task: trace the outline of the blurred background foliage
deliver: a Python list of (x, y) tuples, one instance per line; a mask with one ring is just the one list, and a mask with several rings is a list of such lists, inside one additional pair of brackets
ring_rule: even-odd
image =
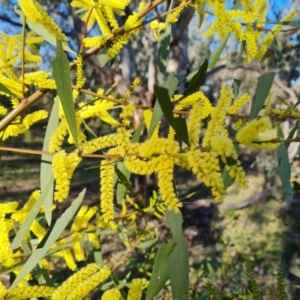
[[(292, 176), (294, 196), (291, 206), (287, 206), (283, 199), (283, 195), (276, 168), (277, 162), (273, 151), (263, 152), (241, 149), (240, 156), (249, 176), (250, 187), (247, 192), (242, 192), (233, 186), (222, 204), (216, 205), (207, 191), (194, 178), (178, 170), (175, 177), (179, 194), (185, 203), (183, 209), (185, 238), (188, 242), (190, 255), (192, 299), (199, 299), (208, 279), (224, 299), (255, 299), (250, 296), (244, 297), (249, 289), (246, 264), (252, 260), (256, 280), (264, 299), (279, 299), (276, 288), (276, 279), (277, 269), (281, 268), (286, 279), (286, 291), (288, 299), (300, 299), (300, 271), (299, 267), (300, 243), (300, 226), (299, 222), (300, 204), (300, 178), (299, 145), (295, 143), (289, 147), (289, 155), (292, 166)], [(300, 54), (300, 36), (299, 31), (280, 33), (277, 38), (278, 48), (270, 48), (265, 58), (259, 62), (243, 63), (241, 47), (234, 39), (230, 39), (216, 67), (209, 71), (201, 88), (213, 103), (217, 97), (222, 83), (231, 83), (234, 78), (241, 80), (240, 93), (248, 92), (253, 96), (258, 76), (275, 70), (277, 75), (272, 90), (272, 101), (274, 106), (285, 107), (284, 100), (295, 105), (298, 101), (300, 86), (299, 78)], [(85, 65), (85, 74), (87, 78), (87, 90), (94, 86), (107, 88), (114, 84), (118, 95), (122, 95), (134, 77), (140, 76), (143, 82), (135, 91), (131, 100), (138, 104), (152, 106), (154, 101), (153, 85), (161, 83), (162, 79), (157, 68), (157, 52), (159, 46), (146, 26), (122, 51), (112, 66), (101, 66), (97, 56), (89, 58)], [(183, 13), (178, 23), (173, 26), (169, 60), (167, 67), (168, 73), (174, 73), (181, 80), (200, 66), (204, 59), (209, 57), (220, 41), (215, 37), (203, 38), (203, 33), (212, 21), (211, 17), (206, 17), (200, 29), (198, 28), (199, 18), (187, 9)], [(7, 153), (3, 152), (2, 157), (0, 188), (0, 201), (21, 199), (25, 200), (33, 189), (38, 188), (40, 159), (36, 157)], [(137, 267), (140, 273), (150, 272), (156, 250), (156, 242), (133, 248), (124, 254), (124, 246), (113, 236), (108, 235), (103, 238), (103, 259), (111, 259), (124, 262), (118, 271), (125, 274)], [(54, 18), (69, 38), (71, 48), (77, 52), (81, 39), (82, 23), (67, 1), (41, 0), (40, 2)], [(76, 173), (73, 182), (73, 193), (87, 186), (86, 203), (91, 205), (98, 202), (98, 170), (88, 168), (99, 163), (88, 159)], [(21, 22), (14, 12), (13, 8), (17, 1), (2, 0), (0, 4), (0, 29), (8, 34), (15, 34), (21, 32)], [(41, 149), (46, 124), (40, 124), (22, 137), (9, 140), (4, 145), (24, 148)], [(145, 179), (137, 176), (133, 180), (135, 191), (131, 196), (141, 205), (149, 199), (156, 187), (154, 178), (149, 177)], [(269, 21), (277, 21), (292, 9), (299, 9), (300, 0), (281, 1), (271, 0), (270, 5)], [(156, 218), (146, 220), (141, 212), (136, 226), (141, 230), (148, 228), (157, 228), (160, 241), (168, 241), (167, 231)], [(55, 55), (54, 48), (44, 42), (39, 48), (44, 58), (39, 68), (49, 69), (51, 60)], [(90, 125), (98, 135), (111, 131), (109, 125), (100, 123)], [(51, 94), (47, 94), (37, 105), (49, 109), (52, 104)], [(282, 125), (285, 136), (295, 125), (295, 121), (289, 120)], [(134, 241), (136, 229), (130, 228), (124, 223), (127, 236)], [(134, 10), (139, 1), (132, 1), (127, 10), (127, 14)], [(167, 1), (155, 13), (163, 11), (170, 5), (171, 1)], [(228, 126), (236, 120), (228, 117)], [(179, 92), (184, 89), (186, 83), (182, 82)], [(135, 120), (137, 125), (141, 116), (136, 115)], [(99, 30), (93, 27), (91, 34)], [(0, 103), (5, 103), (6, 99), (2, 97)], [(246, 107), (244, 113), (248, 113), (250, 109)], [(118, 18), (121, 24), (125, 20)]]

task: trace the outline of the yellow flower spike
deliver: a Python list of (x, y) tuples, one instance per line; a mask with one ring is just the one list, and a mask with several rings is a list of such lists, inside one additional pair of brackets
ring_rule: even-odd
[[(83, 21), (87, 21), (87, 16), (90, 15), (90, 19), (88, 25), (88, 29), (92, 28), (95, 22), (97, 22), (103, 35), (108, 36), (113, 32), (117, 31), (119, 28), (117, 21), (114, 14), (123, 15), (126, 7), (129, 4), (130, 0), (126, 0), (121, 2), (112, 0), (100, 0), (96, 1), (90, 0), (73, 0), (70, 5), (76, 8), (81, 8), (81, 11), (86, 11), (82, 17)], [(90, 14), (90, 9), (93, 9), (91, 15)], [(111, 32), (110, 26), (113, 30)]]
[[(226, 136), (216, 136), (211, 139), (211, 146), (212, 150), (216, 152), (221, 158), (223, 162), (226, 166), (226, 168), (233, 179), (235, 179), (235, 183), (241, 188), (246, 189), (248, 186), (248, 180), (246, 179), (246, 175), (243, 169), (242, 169), (240, 161), (238, 159), (238, 154), (237, 154), (233, 144), (230, 139)], [(232, 159), (236, 161), (236, 162), (237, 163), (233, 164), (232, 163), (228, 164), (228, 159)]]
[(127, 298), (127, 300), (140, 300), (141, 296), (141, 294), (142, 290), (146, 287), (147, 281), (148, 280), (142, 279), (133, 279), (131, 283)]
[(170, 157), (166, 155), (162, 155), (158, 158), (160, 159), (160, 163), (156, 168), (157, 175), (158, 181), (158, 185), (162, 199), (169, 210), (173, 210), (178, 213), (180, 207), (182, 207), (182, 203), (180, 203), (178, 198), (174, 189), (173, 182), (174, 174), (173, 176), (174, 163)]
[(49, 76), (52, 74), (49, 72), (40, 71), (37, 71), (33, 72), (29, 72), (24, 74), (24, 83), (27, 85), (34, 85), (40, 88), (51, 89), (57, 89), (56, 84), (54, 79), (49, 79)]
[(19, 286), (15, 288), (8, 292), (7, 290), (7, 293), (3, 299), (12, 300), (24, 299), (39, 298), (41, 297), (50, 299), (49, 298), (51, 297), (55, 290), (55, 288), (41, 285), (39, 286), (23, 286), (21, 287)]
[[(0, 83), (10, 90), (12, 93), (20, 98), (22, 98), (22, 84), (14, 79), (9, 78), (2, 75), (0, 75)], [(6, 96), (10, 96), (4, 92), (0, 92), (0, 94)]]
[(33, 0), (19, 0), (19, 3), (21, 8), (23, 12), (26, 17), (27, 18), (34, 23), (38, 23), (43, 25), (49, 32), (52, 36), (59, 39), (64, 42), (67, 42), (67, 37), (63, 34), (61, 30), (53, 20), (43, 9), (41, 5), (37, 2)]
[(202, 146), (205, 147), (209, 146), (210, 141), (211, 137), (218, 135), (220, 135), (221, 132), (225, 121), (226, 114), (230, 105), (230, 103), (234, 96), (230, 90), (228, 85), (226, 85), (222, 87), (220, 94), (220, 98), (215, 109), (214, 110), (211, 115), (211, 120), (209, 123), (203, 139)]
[(75, 151), (68, 155), (65, 151), (57, 152), (53, 157), (52, 168), (54, 176), (56, 182), (55, 189), (55, 195), (54, 197), (56, 201), (62, 202), (67, 198), (69, 194), (70, 182), (73, 174), (76, 168), (82, 159), (78, 154), (78, 151)]
[[(129, 42), (130, 38), (140, 31), (141, 31), (141, 26), (140, 26), (143, 22), (145, 17), (141, 18), (140, 18), (137, 12), (133, 12), (133, 14), (128, 17), (123, 27), (123, 28), (126, 33), (121, 36), (118, 36), (114, 41), (112, 45), (108, 50), (107, 53), (110, 59), (111, 59), (117, 56), (124, 46), (125, 45)], [(142, 1), (140, 3), (138, 11), (140, 11), (144, 8), (146, 4)]]
[(104, 222), (108, 223), (114, 219), (114, 206), (113, 202), (114, 196), (114, 172), (115, 174), (114, 167), (115, 167), (113, 163), (109, 160), (102, 160), (100, 166), (100, 181), (101, 185), (100, 190), (101, 195), (100, 196), (100, 201), (101, 211)]
[(168, 14), (167, 18), (166, 19), (166, 23), (171, 24), (175, 23), (177, 22), (180, 15), (182, 11), (187, 5), (185, 0), (183, 1), (181, 1), (179, 7), (178, 5), (178, 9), (174, 10), (172, 13)]
[(92, 263), (87, 265), (87, 266), (82, 268), (71, 276), (60, 286), (59, 286), (53, 294), (51, 299), (54, 300), (60, 300), (67, 299), (67, 298), (71, 291), (75, 289), (78, 285), (79, 282), (87, 280), (88, 278), (100, 270), (100, 266), (95, 263)]
[(93, 139), (93, 140), (83, 143), (80, 148), (83, 154), (90, 154), (103, 149), (113, 147), (117, 145), (119, 140), (119, 135), (117, 134), (112, 134), (108, 135)]
[[(77, 267), (76, 263), (75, 262), (72, 254), (70, 250), (71, 249), (64, 249), (54, 254), (55, 256), (62, 257), (64, 259), (67, 266), (70, 270), (74, 271)], [(59, 243), (62, 244), (64, 243)]]
[(142, 157), (149, 158), (152, 156), (159, 154), (164, 154), (175, 155), (179, 152), (180, 148), (178, 141), (162, 138), (156, 138), (148, 140), (147, 140), (139, 146), (139, 155)]
[(88, 206), (86, 205), (82, 205), (84, 206), (81, 206), (77, 214), (71, 227), (71, 231), (74, 232), (75, 232), (81, 229), (82, 228), (81, 224), (84, 216), (88, 210)]
[(149, 175), (153, 173), (155, 169), (156, 164), (159, 163), (158, 158), (153, 158), (146, 161), (140, 159), (136, 156), (133, 155), (129, 156), (125, 156), (124, 161), (125, 162), (123, 162), (126, 168), (133, 173), (141, 175)]
[(110, 289), (106, 291), (105, 291), (101, 298), (101, 300), (119, 300), (121, 298), (121, 294), (119, 290), (115, 288), (111, 289)]
[(0, 226), (1, 230), (0, 241), (1, 245), (0, 250), (0, 265), (4, 266), (5, 267), (9, 267), (20, 261), (20, 258), (15, 258), (14, 255), (13, 251), (10, 247), (11, 243), (9, 238), (10, 232), (13, 228), (13, 224), (11, 220), (5, 219), (5, 217), (1, 216), (0, 217)]
[(236, 130), (240, 129), (243, 123), (243, 120), (242, 119), (238, 119), (233, 125), (233, 128)]
[(243, 127), (239, 131), (236, 136), (237, 141), (251, 148), (258, 149), (276, 149), (279, 145), (279, 143), (253, 143), (256, 142), (277, 139), (277, 130), (272, 128), (272, 125), (269, 117), (261, 117), (263, 118), (253, 120), (249, 122)]
[(46, 231), (44, 227), (36, 220), (34, 220), (31, 225), (30, 228), (30, 229), (35, 235), (38, 239), (40, 241), (45, 237), (46, 233)]
[(0, 132), (0, 139), (3, 141), (11, 137), (15, 137), (20, 135), (24, 133), (27, 130), (23, 124), (17, 124), (11, 123), (5, 130), (5, 131)]
[(18, 0), (20, 6), (25, 16), (30, 20), (35, 23), (39, 23), (40, 22), (42, 17), (41, 16), (38, 9), (37, 9), (35, 1), (31, 0)]
[(18, 206), (18, 202), (7, 202), (5, 203), (0, 203), (0, 216), (5, 216), (6, 214), (10, 214), (16, 212)]
[[(80, 53), (76, 58), (76, 86), (79, 90), (80, 89), (83, 87), (86, 80), (83, 73), (83, 61), (82, 56)], [(73, 90), (73, 99), (75, 100), (77, 97), (79, 93), (77, 90)]]
[(55, 130), (51, 137), (49, 144), (49, 151), (50, 153), (54, 153), (60, 150), (64, 139), (65, 137), (68, 133), (68, 124), (65, 118), (63, 118), (56, 129)]
[[(179, 102), (180, 109), (185, 108), (189, 106), (192, 106), (199, 101), (202, 105), (203, 106), (203, 110), (202, 115), (203, 113), (203, 118), (205, 118), (210, 115), (214, 108), (213, 107), (211, 104), (210, 100), (205, 96), (203, 92), (199, 91), (198, 91), (186, 97)], [(174, 100), (174, 101), (178, 100), (177, 97), (179, 98), (183, 95), (175, 95)]]
[(218, 155), (215, 151), (207, 152), (202, 152), (198, 149), (192, 150), (187, 153), (188, 167), (197, 177), (197, 178), (203, 182), (206, 186), (211, 187), (212, 193), (217, 201), (221, 201), (223, 198), (225, 193), (223, 181), (219, 164)]
[(85, 259), (84, 252), (82, 248), (81, 243), (79, 241), (75, 241), (74, 243), (73, 241), (73, 248), (72, 246), (73, 251), (76, 261), (84, 261)]
[(242, 107), (247, 103), (248, 103), (251, 98), (249, 94), (247, 93), (243, 95), (236, 100), (230, 107), (228, 111), (229, 114), (233, 114), (235, 113)]
[(194, 105), (190, 111), (190, 112), (187, 124), (189, 139), (190, 144), (190, 148), (193, 149), (199, 146), (199, 141), (201, 128), (201, 124), (200, 123), (203, 118), (203, 107), (200, 102), (198, 102), (194, 104)]
[(41, 120), (48, 118), (48, 112), (44, 110), (38, 110), (40, 111), (36, 111), (25, 116), (22, 122), (24, 126), (27, 130), (35, 123), (36, 123)]
[(27, 217), (29, 212), (30, 212), (36, 202), (40, 196), (41, 193), (40, 190), (35, 190), (30, 196), (29, 198), (23, 207), (18, 210), (17, 210), (12, 214), (11, 219), (20, 224), (24, 224), (23, 223)]
[[(88, 239), (91, 244), (92, 244), (95, 249), (100, 249), (100, 240), (98, 236), (96, 235), (98, 234), (92, 233), (88, 233)], [(96, 230), (95, 226), (94, 228), (90, 227), (88, 229), (89, 231), (94, 230)]]
[(0, 116), (8, 114), (7, 113), (7, 109), (1, 105), (0, 106)]
[(102, 268), (97, 272), (93, 274), (84, 280), (85, 279), (81, 279), (70, 293), (67, 298), (69, 300), (74, 300), (83, 299), (99, 285), (109, 277), (111, 273), (111, 270), (106, 266)]

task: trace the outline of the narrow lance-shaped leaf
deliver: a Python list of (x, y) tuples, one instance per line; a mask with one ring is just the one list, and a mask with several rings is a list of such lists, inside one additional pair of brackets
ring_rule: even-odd
[(273, 83), (275, 77), (275, 73), (271, 71), (271, 73), (266, 74), (259, 77), (254, 98), (253, 99), (249, 117), (249, 121), (250, 121), (256, 118), (260, 111), (263, 107)]
[(285, 198), (289, 205), (292, 200), (293, 196), (291, 182), (290, 183), (291, 173), (291, 167), (289, 161), (288, 153), (286, 145), (282, 144), (281, 144), (278, 149), (277, 153), (278, 159), (278, 169), (280, 180), (281, 180), (284, 192)]
[(188, 251), (187, 244), (183, 236), (182, 226), (183, 220), (181, 212), (167, 211), (167, 223), (171, 230), (174, 240), (176, 244), (174, 252), (171, 255), (169, 260), (170, 262), (170, 276), (172, 291), (173, 300), (189, 300), (189, 272), (188, 255)]
[(15, 96), (15, 94), (13, 93), (6, 87), (2, 84), (0, 82), (0, 91), (10, 95)]
[[(163, 115), (163, 113), (158, 100), (157, 102), (156, 100), (154, 107), (149, 129), (148, 134), (148, 139), (151, 138), (152, 135), (157, 125), (161, 119)], [(162, 83), (162, 87), (164, 87), (168, 90), (170, 99), (174, 93), (179, 82), (177, 78), (172, 74), (171, 74), (167, 80), (168, 81), (166, 81)]]
[(209, 62), (208, 69), (210, 69), (214, 68), (220, 57), (228, 41), (230, 35), (227, 35), (221, 42), (217, 48), (212, 54), (210, 57)]
[[(43, 151), (49, 151), (49, 144), (51, 137), (58, 125), (59, 119), (59, 102), (57, 98), (56, 98), (50, 115), (47, 127), (43, 144)], [(52, 166), (52, 156), (46, 155), (42, 155), (41, 162), (40, 176), (40, 180), (41, 192), (45, 189), (49, 181), (53, 177)], [(52, 186), (49, 187), (48, 192), (45, 196), (44, 203), (46, 220), (49, 226), (51, 223), (52, 215), (53, 193), (54, 186), (52, 180)]]
[(11, 248), (14, 249), (18, 248), (21, 243), (24, 239), (28, 232), (32, 223), (36, 217), (39, 212), (40, 208), (43, 204), (46, 196), (48, 194), (49, 190), (53, 185), (54, 178), (52, 176), (48, 181), (47, 185), (44, 188), (40, 196), (30, 211), (26, 218), (26, 219), (20, 228), (15, 237), (11, 245)]
[(56, 57), (52, 61), (53, 72), (55, 81), (56, 82), (57, 90), (63, 109), (70, 131), (74, 141), (75, 145), (78, 146), (78, 137), (77, 130), (75, 113), (75, 109), (73, 101), (71, 81), (70, 75), (69, 62), (63, 50), (62, 43), (61, 41), (57, 40)]
[(154, 91), (161, 108), (168, 122), (173, 128), (178, 136), (189, 146), (189, 141), (187, 127), (185, 119), (181, 118), (182, 117), (175, 118), (173, 115), (173, 106), (170, 99), (169, 95), (168, 90), (162, 87), (155, 85), (154, 87)]
[(279, 45), (276, 39), (277, 38), (274, 38), (273, 43), (273, 44), (277, 58), (279, 62), (282, 60), (282, 53)]
[(164, 244), (159, 247), (154, 263), (153, 268), (152, 274), (150, 279), (146, 294), (146, 300), (150, 300), (157, 296), (158, 294), (164, 286), (166, 282), (170, 277), (169, 266), (169, 258), (173, 251), (174, 251), (175, 244), (172, 240), (168, 240), (168, 244)]
[(85, 188), (73, 202), (71, 206), (65, 211), (57, 221), (54, 226), (45, 243), (42, 248), (37, 248), (31, 255), (12, 284), (10, 290), (14, 289), (24, 278), (27, 274), (33, 270), (33, 269), (42, 258), (44, 258), (50, 248), (51, 248), (68, 224), (78, 210), (83, 200), (86, 191)]
[(242, 82), (241, 80), (234, 78), (234, 81), (232, 87), (233, 93), (235, 97), (237, 97), (239, 93), (239, 89)]
[(196, 92), (199, 88), (205, 76), (208, 66), (208, 62), (209, 61), (205, 60), (200, 67), (196, 72), (197, 73), (192, 73), (195, 74), (191, 78), (189, 86), (185, 89), (183, 93), (183, 97), (186, 97)]
[(160, 46), (158, 53), (158, 64), (159, 70), (162, 75), (164, 75), (166, 71), (169, 53), (170, 42), (171, 38), (171, 25), (168, 25), (166, 28), (164, 35), (161, 41)]

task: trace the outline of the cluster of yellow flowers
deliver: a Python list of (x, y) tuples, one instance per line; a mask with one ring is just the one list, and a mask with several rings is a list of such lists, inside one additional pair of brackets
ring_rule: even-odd
[[(247, 181), (233, 143), (228, 136), (225, 126), (225, 118), (228, 113), (233, 114), (249, 101), (250, 97), (247, 93), (232, 102), (234, 96), (227, 85), (222, 87), (219, 101), (214, 108), (205, 95), (200, 91), (186, 97), (175, 95), (171, 101), (176, 101), (176, 111), (187, 107), (191, 108), (187, 122), (187, 126), (190, 144), (188, 148), (182, 148), (179, 141), (174, 140), (174, 130), (170, 127), (170, 133), (167, 138), (159, 136), (159, 123), (151, 138), (143, 142), (137, 143), (131, 143), (132, 132), (127, 129), (133, 116), (135, 108), (132, 103), (125, 104), (119, 120), (114, 120), (111, 124), (117, 126), (117, 132), (88, 141), (84, 138), (79, 145), (79, 153), (90, 154), (103, 149), (108, 149), (107, 158), (102, 161), (100, 166), (101, 194), (101, 209), (103, 221), (110, 228), (114, 227), (113, 223), (114, 217), (114, 206), (113, 202), (114, 196), (115, 157), (122, 158), (125, 166), (132, 173), (142, 175), (156, 173), (160, 192), (166, 208), (177, 211), (182, 205), (176, 195), (173, 184), (173, 170), (176, 165), (192, 171), (204, 184), (211, 188), (212, 194), (217, 200), (221, 200), (225, 194), (224, 186), (220, 164), (220, 159), (239, 187), (247, 188)], [(60, 150), (62, 139), (67, 133), (67, 126), (64, 118), (52, 138), (49, 149), (56, 152), (53, 162), (53, 170), (56, 181), (56, 200), (62, 201), (67, 198), (70, 181), (73, 172), (80, 160), (78, 151), (68, 154)], [(271, 139), (276, 138), (277, 132), (273, 129), (269, 119), (267, 117), (252, 121), (244, 126), (237, 135), (237, 141), (253, 148), (268, 149), (277, 147), (277, 144), (266, 143), (258, 144), (258, 142), (268, 140), (270, 129), (272, 133)], [(84, 111), (78, 112), (82, 118), (94, 116), (94, 107), (106, 107), (109, 101), (99, 99), (93, 104), (84, 106)], [(152, 114), (151, 110), (145, 110), (144, 114), (148, 130)], [(201, 133), (201, 122), (210, 117), (207, 129)], [(133, 87), (138, 83), (136, 79)]]
[[(107, 279), (108, 279), (111, 274), (111, 270), (106, 266), (101, 267), (95, 263), (91, 263), (81, 269), (70, 277), (60, 286), (56, 288), (43, 285), (35, 286), (19, 286), (11, 290), (7, 290), (0, 280), (0, 298), (10, 300), (17, 299), (25, 299), (41, 297), (53, 300), (64, 300), (68, 299), (73, 300), (85, 299), (94, 289)], [(127, 300), (136, 300), (140, 299), (142, 290), (146, 287), (147, 283), (146, 279), (141, 279), (137, 278), (132, 280), (128, 293)], [(116, 288), (105, 291), (100, 300), (117, 300), (121, 299), (121, 292)]]
[(169, 25), (177, 22), (181, 12), (187, 5), (187, 1), (183, 0), (185, 1), (181, 1), (178, 7), (171, 13), (167, 15), (165, 22), (158, 22), (158, 20), (156, 20), (152, 21), (150, 26), (152, 33), (153, 31), (154, 36), (157, 41), (161, 40), (162, 37), (161, 32), (164, 32), (167, 27)]

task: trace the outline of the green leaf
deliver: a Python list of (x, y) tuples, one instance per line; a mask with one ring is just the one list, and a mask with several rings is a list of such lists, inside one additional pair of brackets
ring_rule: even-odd
[[(43, 151), (49, 151), (49, 144), (51, 137), (58, 125), (59, 121), (59, 103), (58, 99), (55, 99), (53, 107), (49, 118), (44, 140), (43, 145)], [(42, 191), (46, 188), (49, 181), (53, 177), (52, 166), (52, 156), (46, 155), (42, 155), (41, 159), (40, 180), (40, 190)], [(52, 180), (52, 185), (49, 187), (48, 192), (45, 196), (44, 202), (45, 210), (45, 214), (46, 220), (49, 226), (51, 224), (52, 216), (53, 192), (54, 186)]]
[[(128, 188), (121, 180), (121, 182), (117, 181), (116, 193), (117, 203), (120, 204), (124, 198), (125, 195)], [(118, 162), (117, 164), (117, 168), (125, 177), (125, 182), (129, 183), (131, 188), (130, 190), (133, 190), (130, 180), (131, 172), (127, 169), (125, 167), (123, 163), (122, 162)], [(142, 118), (137, 128), (132, 137), (131, 142), (134, 143), (138, 143), (140, 138), (143, 127), (144, 122)], [(119, 175), (118, 178), (120, 179)]]
[(24, 239), (29, 230), (32, 223), (36, 217), (39, 212), (40, 208), (43, 204), (46, 197), (49, 191), (49, 190), (53, 184), (54, 179), (52, 176), (48, 181), (47, 185), (45, 187), (41, 193), (40, 197), (38, 199), (32, 208), (27, 216), (26, 220), (24, 222), (17, 233), (11, 245), (12, 250), (13, 249), (17, 249)]
[(210, 298), (210, 294), (208, 290), (204, 289), (201, 294), (200, 298), (197, 300), (209, 300)]
[[(159, 101), (156, 101), (154, 107), (152, 117), (150, 124), (150, 127), (148, 133), (148, 139), (150, 139), (157, 125), (161, 119), (163, 115), (163, 112), (160, 106)], [(172, 74), (171, 74), (166, 81), (162, 83), (162, 87), (165, 87), (168, 91), (170, 99), (173, 95), (176, 89), (179, 82), (177, 78)]]
[[(208, 62), (209, 61), (205, 60), (200, 67), (196, 72), (192, 74), (196, 74), (191, 77), (191, 78), (189, 86), (185, 89), (183, 93), (183, 97), (186, 97), (198, 91), (199, 88), (205, 76), (208, 66)], [(188, 79), (189, 75), (187, 78), (187, 81), (189, 81)]]
[[(290, 132), (287, 139), (290, 140), (292, 139), (295, 133), (298, 129), (299, 123), (300, 125), (300, 122), (297, 122), (293, 128)], [(286, 142), (284, 143), (287, 149), (288, 149), (291, 143), (292, 142), (287, 141), (289, 142)]]
[(266, 74), (259, 77), (254, 98), (252, 102), (252, 104), (250, 112), (249, 121), (250, 121), (256, 118), (260, 111), (263, 107), (273, 83), (275, 77), (275, 73), (271, 71), (271, 73)]
[(226, 35), (228, 36), (226, 37), (222, 40), (220, 44), (217, 48), (212, 54), (209, 60), (208, 70), (214, 68), (221, 55), (221, 54), (224, 49), (226, 45), (230, 35)]
[(39, 261), (46, 255), (48, 251), (53, 245), (64, 230), (70, 221), (78, 210), (83, 200), (86, 190), (85, 188), (79, 195), (72, 203), (70, 207), (66, 210), (56, 222), (46, 242), (42, 248), (38, 248), (31, 254), (29, 258), (12, 284), (10, 290), (14, 289), (24, 278), (28, 273), (32, 271)]
[[(131, 183), (128, 178), (127, 179), (128, 174), (125, 174), (115, 166), (115, 172), (118, 178), (121, 182), (126, 188), (127, 190), (134, 191), (133, 187), (132, 187)], [(130, 172), (128, 171), (129, 172), (129, 176), (130, 176)]]
[(275, 37), (274, 36), (273, 44), (277, 58), (279, 62), (282, 60), (282, 53), (278, 43)]
[(131, 139), (131, 142), (134, 143), (138, 143), (140, 139), (141, 134), (143, 129), (144, 121), (144, 119), (141, 119), (138, 126), (133, 135)]
[(277, 153), (278, 159), (278, 169), (280, 180), (281, 180), (284, 192), (285, 198), (289, 205), (292, 200), (293, 196), (291, 182), (290, 183), (291, 175), (291, 167), (289, 161), (288, 153), (287, 148), (284, 144), (281, 144), (278, 149)]
[(170, 43), (171, 37), (171, 25), (168, 25), (166, 28), (164, 35), (161, 41), (158, 53), (158, 65), (160, 73), (163, 75), (165, 74), (168, 60)]
[(228, 170), (225, 168), (224, 168), (222, 176), (224, 187), (225, 191), (228, 187), (230, 187), (233, 182), (233, 180), (231, 176), (229, 174)]
[(206, 5), (206, 1), (204, 0), (197, 8), (197, 14), (199, 18), (198, 27), (198, 29), (200, 29), (204, 20), (205, 14), (204, 10), (205, 10)]
[[(39, 35), (43, 37), (44, 40), (55, 46), (56, 46), (56, 39), (48, 30), (43, 24), (39, 23), (35, 23), (26, 18), (26, 22), (29, 28), (33, 31)], [(68, 52), (73, 54), (76, 55), (76, 52), (71, 49), (66, 42), (63, 45), (63, 49)], [(15, 11), (20, 17), (22, 20), (24, 15), (22, 11), (15, 6), (14, 9)]]
[(52, 60), (52, 64), (54, 77), (56, 84), (58, 93), (68, 125), (76, 146), (78, 147), (78, 138), (76, 122), (75, 111), (73, 100), (71, 82), (69, 66), (69, 62), (62, 48), (62, 44), (58, 39), (57, 43), (56, 58)]
[(103, 47), (100, 52), (98, 56), (98, 60), (100, 64), (101, 67), (104, 67), (109, 60), (109, 58), (107, 52), (107, 48), (105, 47)]
[(154, 91), (156, 96), (164, 115), (166, 118), (168, 122), (173, 128), (178, 136), (189, 146), (189, 141), (187, 127), (185, 119), (184, 119), (180, 117), (175, 118), (173, 115), (173, 106), (170, 99), (169, 95), (169, 91), (165, 88), (155, 85), (154, 87)]
[(239, 89), (242, 82), (241, 80), (235, 78), (232, 86), (233, 93), (235, 97), (237, 97), (239, 93)]
[(13, 96), (17, 96), (13, 93), (6, 87), (2, 84), (0, 82), (0, 91)]
[(171, 230), (174, 240), (176, 244), (174, 252), (171, 255), (169, 260), (170, 262), (170, 276), (172, 291), (173, 300), (189, 300), (189, 270), (188, 253), (188, 249), (187, 244), (183, 236), (182, 226), (183, 220), (181, 212), (176, 212), (168, 210), (166, 214), (167, 219), (167, 223)]
[(300, 269), (298, 265), (293, 265), (289, 268), (289, 272), (295, 276), (299, 278), (300, 278)]
[(146, 294), (146, 300), (150, 300), (157, 296), (158, 294), (162, 289), (166, 282), (169, 278), (170, 274), (169, 269), (169, 258), (173, 251), (174, 251), (175, 244), (172, 240), (168, 240), (168, 244), (164, 244), (159, 247), (154, 263), (153, 268), (152, 274), (150, 279)]
[(157, 243), (157, 239), (151, 239), (146, 241), (145, 241), (138, 244), (137, 248), (142, 249), (148, 248), (153, 246)]

